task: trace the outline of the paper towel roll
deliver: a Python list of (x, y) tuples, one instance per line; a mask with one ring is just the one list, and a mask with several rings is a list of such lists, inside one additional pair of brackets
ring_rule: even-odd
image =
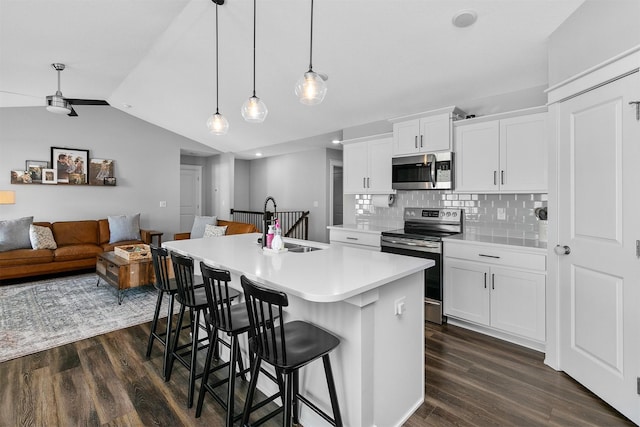
[(385, 194), (383, 195), (372, 195), (371, 202), (371, 204), (375, 207), (383, 207), (387, 208), (393, 203), (394, 199), (394, 195), (392, 194)]

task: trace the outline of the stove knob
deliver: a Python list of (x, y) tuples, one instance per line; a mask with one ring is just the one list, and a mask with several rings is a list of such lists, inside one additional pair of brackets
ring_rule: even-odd
[(446, 216), (448, 217), (451, 216), (451, 212), (446, 212)]
[(445, 212), (444, 211), (439, 214), (443, 217), (445, 216)]
[(452, 216), (453, 214), (453, 217), (455, 217), (459, 214), (457, 212), (453, 212)]

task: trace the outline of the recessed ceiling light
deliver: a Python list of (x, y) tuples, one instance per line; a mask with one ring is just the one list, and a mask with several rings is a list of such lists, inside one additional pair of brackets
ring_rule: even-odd
[(338, 138), (334, 138), (331, 142), (334, 144), (339, 144), (341, 142)]
[(256, 154), (255, 152), (256, 157), (262, 157), (263, 154), (261, 152), (257, 152)]
[(477, 18), (477, 12), (473, 10), (461, 10), (454, 15), (452, 19), (453, 25), (457, 27), (462, 28), (470, 26), (476, 22)]
[(131, 104), (123, 103), (122, 106), (123, 104), (123, 108), (127, 109), (132, 107), (132, 105)]

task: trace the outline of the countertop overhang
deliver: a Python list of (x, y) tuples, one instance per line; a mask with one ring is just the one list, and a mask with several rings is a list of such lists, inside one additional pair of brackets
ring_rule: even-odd
[(286, 252), (277, 254), (264, 252), (257, 241), (261, 234), (252, 233), (215, 237), (164, 242), (163, 247), (218, 268), (223, 268), (239, 275), (243, 274), (266, 285), (311, 302), (336, 302), (343, 301), (434, 265), (432, 260), (410, 257), (343, 246), (286, 238), (285, 241), (324, 249), (310, 252), (300, 253)]

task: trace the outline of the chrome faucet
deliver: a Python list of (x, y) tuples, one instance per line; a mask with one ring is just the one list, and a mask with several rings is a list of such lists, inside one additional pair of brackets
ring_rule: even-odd
[(263, 230), (262, 243), (262, 247), (266, 247), (267, 242), (266, 241), (267, 229), (269, 224), (273, 222), (271, 212), (267, 210), (267, 205), (270, 200), (272, 203), (274, 208), (273, 217), (277, 217), (277, 208), (275, 200), (272, 196), (268, 196), (265, 200), (264, 206), (263, 217)]

